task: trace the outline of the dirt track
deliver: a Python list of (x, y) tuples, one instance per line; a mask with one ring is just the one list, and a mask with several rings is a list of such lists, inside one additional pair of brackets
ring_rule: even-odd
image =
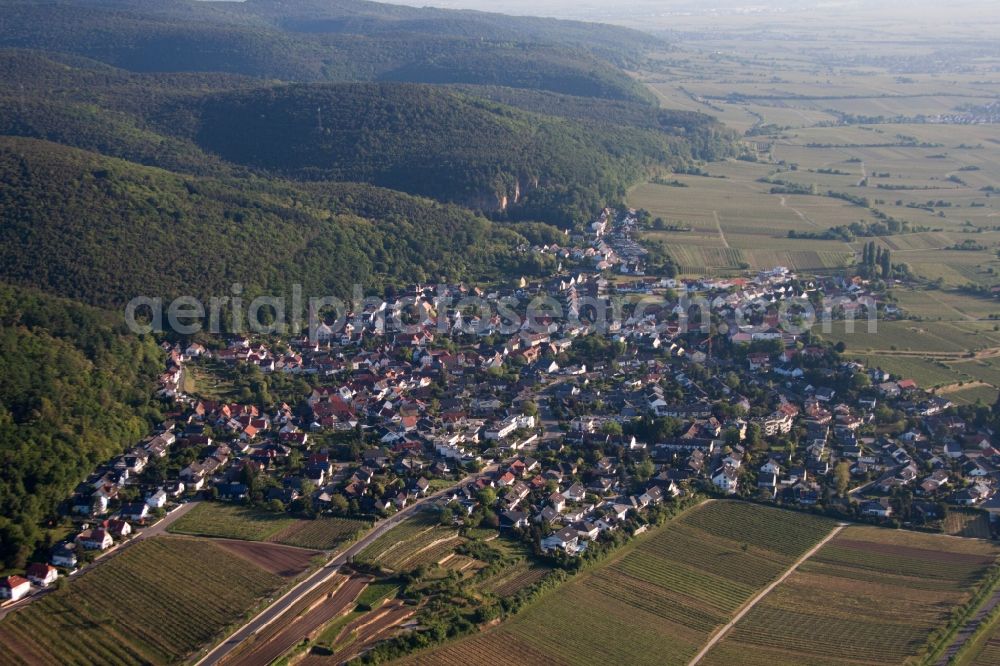
[(802, 556), (777, 579), (770, 584), (743, 606), (741, 610), (724, 626), (714, 634), (708, 642), (688, 664), (688, 666), (696, 666), (705, 656), (752, 608), (775, 588), (789, 577), (804, 562), (817, 552), (840, 532), (847, 525), (839, 523), (828, 535)]

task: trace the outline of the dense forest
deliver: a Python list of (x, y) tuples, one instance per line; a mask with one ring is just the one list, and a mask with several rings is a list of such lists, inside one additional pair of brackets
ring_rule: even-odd
[(40, 525), (94, 466), (138, 441), (155, 419), (162, 418), (152, 400), (155, 377), (163, 368), (162, 352), (151, 339), (141, 339), (114, 326), (115, 317), (73, 302), (0, 284), (0, 556), (7, 566), (22, 567), (43, 535)]
[(291, 284), (300, 283), (307, 294), (348, 296), (355, 282), (365, 286), (438, 279), (485, 279), (524, 269), (518, 248), (526, 239), (464, 209), (360, 184), (312, 183), (308, 187), (265, 179), (225, 179), (184, 176), (37, 140), (0, 136), (0, 214), (6, 223), (0, 227), (0, 278), (105, 306), (119, 306), (136, 295), (164, 296), (228, 294), (231, 285), (239, 281), (248, 292), (288, 293)]
[(535, 114), (423, 85), (387, 84), (290, 85), (221, 95), (207, 99), (196, 121), (195, 141), (205, 150), (232, 162), (296, 178), (360, 181), (458, 203), (487, 212), (502, 211), (517, 205), (530, 206), (534, 195), (545, 199), (550, 213), (537, 206), (537, 218), (563, 223), (588, 220), (594, 208), (576, 204), (569, 196), (560, 202), (554, 195), (576, 186), (605, 202), (619, 199), (646, 167), (684, 166), (692, 157), (690, 144), (665, 132), (619, 126), (597, 131), (575, 122)]
[(163, 72), (170, 71), (226, 72), (293, 81), (359, 81), (392, 80), (425, 82), (488, 83), (520, 87), (540, 87), (565, 93), (652, 102), (650, 94), (614, 65), (634, 64), (645, 50), (663, 45), (649, 35), (621, 28), (568, 21), (518, 18), (482, 13), (413, 8), (350, 0), (327, 2), (260, 0), (232, 2), (113, 0), (58, 1), (16, 0), (5, 4), (0, 46), (42, 49), (80, 55), (135, 71)]
[[(0, 97), (0, 130), (5, 134), (40, 138), (183, 173), (232, 175), (249, 168), (261, 174), (308, 180), (359, 181), (461, 204), (493, 216), (546, 221), (565, 227), (581, 225), (606, 203), (620, 199), (627, 187), (643, 176), (665, 168), (684, 168), (694, 160), (716, 159), (734, 152), (733, 136), (713, 119), (701, 114), (656, 109), (641, 104), (484, 86), (458, 89), (417, 84), (369, 83), (267, 85), (236, 76), (196, 74), (135, 74), (82, 59), (17, 50), (0, 50), (0, 68), (12, 85)], [(501, 98), (502, 104), (481, 96)]]

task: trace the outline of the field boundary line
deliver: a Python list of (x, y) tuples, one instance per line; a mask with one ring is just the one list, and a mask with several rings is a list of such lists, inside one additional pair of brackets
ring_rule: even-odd
[(821, 548), (847, 526), (847, 524), (839, 524), (831, 532), (797, 560), (777, 579), (771, 583), (753, 598), (725, 625), (711, 637), (706, 645), (688, 662), (688, 666), (696, 666), (705, 656), (732, 628), (740, 620), (759, 602), (797, 570), (800, 565), (811, 557)]

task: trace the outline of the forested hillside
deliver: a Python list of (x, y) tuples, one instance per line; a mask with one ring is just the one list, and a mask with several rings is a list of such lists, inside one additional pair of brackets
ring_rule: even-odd
[[(427, 86), (392, 84), (340, 84), (332, 85), (294, 85), (219, 95), (207, 99), (197, 120), (196, 143), (225, 160), (297, 178), (361, 181), (450, 201), (489, 212), (502, 211), (519, 204), (531, 207), (533, 196), (547, 201), (549, 213), (536, 206), (540, 219), (565, 223), (586, 218), (593, 210), (594, 201), (616, 201), (647, 166), (683, 166), (692, 158), (690, 145), (665, 133), (621, 126), (592, 132), (578, 123), (527, 113)], [(567, 194), (574, 186), (589, 194), (582, 202)]]
[(151, 339), (140, 339), (111, 323), (119, 318), (69, 301), (0, 284), (0, 558), (9, 566), (22, 567), (42, 534), (39, 525), (95, 465), (138, 441), (153, 420), (161, 417), (151, 400), (155, 377), (163, 366), (162, 353)]
[(0, 137), (0, 179), (7, 185), (0, 190), (0, 278), (103, 305), (121, 305), (136, 295), (164, 296), (226, 294), (234, 281), (244, 284), (249, 292), (266, 290), (285, 294), (292, 283), (302, 284), (306, 294), (348, 296), (355, 282), (368, 286), (416, 280), (484, 278), (523, 268), (516, 247), (525, 239), (459, 207), (442, 205), (387, 190), (356, 184), (316, 183), (308, 188), (260, 179), (224, 179), (183, 176), (36, 140)]
[(339, 2), (279, 2), (272, 0), (229, 2), (114, 0), (61, 1), (19, 0), (5, 4), (0, 33), (0, 46), (42, 49), (81, 55), (134, 71), (226, 72), (295, 81), (341, 81), (388, 80), (479, 83), (484, 81), (498, 85), (540, 87), (565, 93), (652, 102), (650, 94), (614, 65), (633, 63), (658, 40), (623, 28), (545, 19), (519, 19), (483, 13), (417, 9), (350, 0)]
[(585, 49), (610, 60), (620, 66), (626, 66), (642, 60), (647, 50), (664, 47), (660, 40), (648, 34), (612, 25), (533, 17), (514, 16), (476, 11), (462, 11), (388, 4), (363, 0), (298, 0), (292, 3), (269, 0), (251, 0), (241, 3), (214, 2), (211, 6), (217, 10), (244, 17), (252, 17), (286, 29), (302, 32), (385, 34), (418, 34), (447, 35), (475, 40), (532, 42)]
[(621, 128), (652, 130), (683, 138), (688, 147), (687, 152), (681, 147), (679, 156), (710, 161), (724, 158), (732, 154), (734, 134), (710, 116), (699, 112), (665, 109), (625, 100), (593, 99), (544, 91), (485, 85), (459, 85), (452, 88), (473, 96), (489, 99), (500, 104), (540, 114), (574, 120), (598, 134)]
[(291, 179), (359, 181), (461, 204), (488, 214), (504, 213), (511, 219), (536, 219), (569, 227), (586, 222), (603, 204), (620, 199), (628, 186), (651, 171), (688, 166), (692, 160), (717, 158), (733, 152), (733, 137), (714, 120), (702, 114), (662, 110), (635, 103), (488, 86), (460, 88), (393, 83), (301, 84), (267, 85), (240, 76), (197, 74), (136, 74), (76, 57), (54, 56), (34, 51), (0, 50), (0, 70), (13, 85), (0, 95), (0, 133), (44, 139), (183, 173), (230, 175), (243, 168)]

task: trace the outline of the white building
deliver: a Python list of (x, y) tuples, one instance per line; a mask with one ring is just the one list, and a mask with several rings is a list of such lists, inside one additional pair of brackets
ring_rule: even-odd
[(0, 598), (15, 601), (24, 597), (30, 590), (30, 583), (28, 579), (17, 575), (12, 575), (0, 580)]

